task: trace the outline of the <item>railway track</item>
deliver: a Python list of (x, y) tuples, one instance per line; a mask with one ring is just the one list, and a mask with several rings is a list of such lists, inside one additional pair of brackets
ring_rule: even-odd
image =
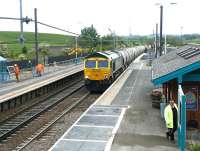
[[(0, 141), (4, 140), (4, 139), (17, 130), (25, 125), (32, 120), (37, 117), (41, 114), (49, 109), (61, 101), (66, 97), (70, 95), (79, 89), (84, 86), (83, 83), (83, 82), (75, 84), (70, 90), (67, 89), (66, 95), (63, 97), (58, 94), (55, 96), (54, 97), (50, 96), (44, 100), (43, 101), (42, 103), (34, 104), (36, 105), (32, 106), (24, 111), (7, 119), (0, 124)], [(62, 93), (64, 92), (63, 90)]]
[(20, 146), (17, 147), (17, 150), (20, 151), (22, 150), (32, 142), (42, 135), (44, 133), (54, 124), (67, 113), (79, 103), (85, 99), (90, 93), (88, 92), (79, 99), (73, 103), (61, 113), (60, 114), (57, 118), (54, 118), (56, 119), (52, 121), (41, 128), (40, 132), (36, 133), (35, 136), (34, 136), (30, 138), (24, 143)]
[[(89, 93), (84, 87), (83, 81), (82, 81), (75, 84), (73, 84), (68, 88), (64, 90), (60, 91), (61, 92), (57, 94), (47, 98), (41, 103), (38, 103), (31, 107), (25, 110), (24, 110), (16, 115), (9, 118), (0, 123), (0, 129), (0, 150), (5, 150), (3, 151), (11, 150), (15, 150), (18, 145), (18, 150), (22, 149), (28, 144), (35, 139), (41, 135), (46, 131), (63, 116), (83, 100), (89, 95)], [(54, 118), (57, 117), (56, 119)]]
[[(78, 115), (81, 115), (96, 99), (99, 95), (90, 94), (89, 92), (88, 92), (79, 99), (77, 100), (73, 103), (61, 113), (60, 114), (60, 115), (51, 122), (45, 126), (37, 133), (30, 138), (25, 142), (17, 147), (15, 151), (24, 151), (47, 150), (58, 140), (54, 138), (58, 138), (72, 125), (68, 124), (66, 127), (66, 124), (63, 123), (64, 119), (69, 119), (68, 122), (70, 122), (72, 124), (74, 123), (71, 121), (75, 121), (78, 117), (76, 112), (78, 112)], [(57, 128), (59, 127), (59, 130), (60, 132), (62, 128), (62, 134), (61, 131), (59, 136)], [(76, 114), (75, 118), (73, 117), (72, 119), (72, 114)], [(51, 142), (53, 143), (48, 143)], [(53, 138), (53, 142), (52, 140)]]

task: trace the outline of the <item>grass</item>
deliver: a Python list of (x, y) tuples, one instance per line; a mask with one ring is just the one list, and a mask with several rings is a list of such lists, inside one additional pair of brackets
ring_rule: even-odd
[(191, 148), (191, 151), (200, 151), (200, 144), (193, 144)]
[[(39, 33), (38, 37), (39, 43), (47, 43), (51, 46), (58, 46), (69, 45), (72, 43), (74, 43), (74, 38), (71, 36), (69, 36), (57, 34)], [(20, 32), (1, 31), (0, 31), (0, 43), (7, 44), (8, 50), (14, 54), (18, 54), (21, 53), (22, 48), (18, 40), (20, 33)], [(28, 49), (29, 50), (33, 49), (35, 44), (35, 37), (34, 33), (30, 32), (24, 32), (25, 42), (24, 44)]]
[(186, 40), (187, 43), (193, 43), (200, 44), (200, 39), (198, 38), (196, 39), (190, 40)]

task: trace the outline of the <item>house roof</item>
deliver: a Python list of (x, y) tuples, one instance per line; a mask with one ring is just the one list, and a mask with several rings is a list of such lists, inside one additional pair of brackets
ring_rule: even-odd
[(171, 80), (179, 77), (185, 74), (198, 69), (200, 68), (200, 46), (198, 45), (188, 45), (164, 55), (153, 61), (152, 66), (152, 82), (156, 85), (164, 83)]

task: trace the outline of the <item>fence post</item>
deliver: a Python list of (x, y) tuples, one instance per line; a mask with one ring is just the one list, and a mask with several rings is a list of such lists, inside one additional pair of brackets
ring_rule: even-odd
[(181, 143), (180, 150), (183, 151), (185, 150), (185, 144), (186, 130), (186, 96), (184, 95), (182, 96), (181, 111)]
[(180, 149), (180, 151), (184, 151), (185, 150), (185, 146), (186, 132), (186, 97), (183, 92), (181, 85), (179, 85), (178, 90), (178, 115), (179, 113), (178, 118), (179, 116), (178, 120), (179, 118), (178, 122), (179, 121), (178, 125), (179, 123), (178, 132), (178, 145)]

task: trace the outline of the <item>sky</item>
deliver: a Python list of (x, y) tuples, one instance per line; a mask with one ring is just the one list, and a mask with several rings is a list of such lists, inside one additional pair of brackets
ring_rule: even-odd
[[(151, 34), (155, 31), (155, 27), (156, 23), (159, 23), (160, 7), (159, 5), (163, 5), (163, 14), (164, 12), (163, 21), (163, 34), (183, 34), (200, 33), (200, 22), (198, 14), (200, 4), (200, 0), (22, 0), (23, 4), (23, 17), (27, 16), (34, 19), (34, 8), (37, 8), (38, 12), (38, 21), (42, 22), (74, 32), (79, 34), (84, 27), (89, 27), (92, 23), (97, 30), (100, 35), (106, 35), (111, 33), (110, 30), (117, 35), (146, 35)], [(0, 17), (20, 17), (19, 4), (19, 0), (0, 0)], [(4, 20), (0, 20), (0, 31), (20, 31), (20, 26), (19, 21)], [(40, 25), (38, 27), (39, 32), (65, 34), (67, 33), (62, 32)], [(24, 30), (34, 32), (34, 23), (25, 24), (24, 22)], [(170, 5), (171, 2), (176, 2), (176, 5)]]

